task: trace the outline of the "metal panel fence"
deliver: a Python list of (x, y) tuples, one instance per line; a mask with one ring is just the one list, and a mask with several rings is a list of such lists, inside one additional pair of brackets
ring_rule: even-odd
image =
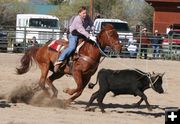
[(54, 40), (55, 39), (60, 38), (62, 37), (64, 32), (60, 31), (54, 31), (53, 29), (49, 31), (45, 31), (31, 30), (27, 30), (29, 29), (25, 27), (21, 27), (21, 30), (17, 30), (13, 27), (5, 27), (9, 29), (7, 30), (2, 30), (7, 34), (3, 37), (2, 38), (0, 34), (0, 51), (3, 52), (24, 52), (27, 48), (32, 46), (34, 45), (38, 45), (40, 46), (44, 44), (50, 40)]
[[(126, 39), (122, 41), (123, 43), (123, 49), (121, 53), (119, 54), (114, 53), (111, 49), (109, 49), (105, 52), (111, 57), (123, 57), (140, 58), (144, 58), (144, 56), (141, 52), (147, 52), (147, 59), (163, 59), (180, 60), (180, 34), (172, 34), (171, 36), (166, 34), (161, 34), (162, 38), (161, 40), (161, 37), (157, 37), (163, 42), (159, 43), (152, 43), (152, 42), (155, 38), (152, 33), (148, 33), (148, 38), (151, 42), (149, 43), (147, 48), (143, 48), (142, 35), (141, 33), (135, 32), (134, 35), (134, 42), (130, 42)], [(42, 45), (44, 44), (51, 39), (53, 39), (62, 38), (64, 33), (63, 31), (58, 32), (50, 31), (52, 32), (34, 31), (29, 32), (29, 31), (25, 29), (20, 31), (16, 31), (15, 28), (10, 27), (12, 28), (3, 31), (8, 35), (4, 36), (0, 36), (0, 51), (3, 52), (23, 52), (29, 47), (36, 45), (32, 40), (33, 40), (33, 36), (36, 36), (36, 40), (38, 43), (38, 45)], [(21, 37), (17, 37), (17, 33), (20, 33)]]
[[(133, 58), (146, 58), (144, 55), (144, 53), (146, 54), (147, 53), (147, 59), (157, 59), (180, 60), (180, 33), (178, 34), (174, 34), (170, 35), (166, 34), (161, 34), (161, 36), (156, 37), (151, 33), (147, 33), (149, 42), (148, 44), (142, 42), (143, 38), (142, 34), (138, 32), (135, 32), (134, 35), (134, 42), (128, 42), (128, 40), (123, 40), (126, 42), (123, 42), (123, 49), (120, 55), (118, 55), (111, 50), (108, 53), (110, 57), (116, 57), (118, 56), (126, 58), (128, 57)], [(160, 41), (157, 43), (153, 43), (153, 39), (154, 40)], [(147, 47), (142, 47), (145, 45), (147, 45)]]

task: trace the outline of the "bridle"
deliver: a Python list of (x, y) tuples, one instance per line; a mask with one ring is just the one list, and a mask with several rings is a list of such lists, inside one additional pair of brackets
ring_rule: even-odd
[[(108, 39), (106, 40), (110, 40), (111, 37), (109, 36), (109, 32), (114, 31), (116, 30), (114, 29), (110, 29), (112, 30), (105, 31)], [(116, 45), (120, 42), (118, 41), (113, 43), (112, 42), (112, 46)]]

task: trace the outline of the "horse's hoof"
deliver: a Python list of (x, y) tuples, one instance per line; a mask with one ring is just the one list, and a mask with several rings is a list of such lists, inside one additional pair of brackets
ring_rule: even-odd
[(65, 88), (63, 91), (64, 93), (68, 93), (68, 88)]
[(67, 88), (63, 90), (63, 92), (69, 94), (69, 95), (73, 95), (73, 92), (68, 88)]

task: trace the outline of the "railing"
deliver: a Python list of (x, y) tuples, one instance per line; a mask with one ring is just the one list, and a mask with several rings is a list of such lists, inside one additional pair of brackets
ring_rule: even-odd
[[(147, 59), (165, 59), (176, 60), (180, 60), (180, 34), (176, 34), (176, 36), (179, 35), (179, 39), (175, 39), (179, 41), (178, 43), (173, 42), (174, 38), (174, 34), (171, 36), (170, 36), (166, 34), (161, 34), (161, 37), (153, 37), (155, 36), (151, 33), (147, 33), (148, 37), (148, 39), (151, 41), (149, 42), (151, 43), (147, 44), (147, 48), (143, 48), (141, 47), (145, 44), (142, 43), (142, 34), (140, 33), (134, 33), (134, 39), (139, 39), (135, 41), (137, 42), (131, 43), (129, 42), (123, 43), (123, 49), (120, 55), (119, 53), (118, 55), (111, 50), (110, 49), (108, 53), (110, 57), (119, 57), (142, 58), (146, 58), (144, 55), (144, 52), (142, 54), (142, 50), (143, 50), (147, 53)], [(127, 50), (130, 44), (134, 46), (136, 46), (136, 51), (129, 51)], [(152, 42), (155, 38), (162, 41), (161, 43), (152, 43)], [(167, 39), (167, 42), (162, 42), (166, 40), (164, 39)], [(159, 47), (157, 49), (153, 48), (155, 47)], [(159, 51), (154, 51), (157, 50)]]
[[(143, 48), (142, 47), (143, 43), (142, 42), (142, 34), (140, 33), (134, 33), (134, 38), (133, 36), (134, 41), (138, 39), (140, 41), (136, 42), (129, 42), (127, 38), (124, 40), (123, 41), (123, 49), (121, 53), (117, 53), (113, 52), (110, 48), (108, 51), (105, 52), (110, 56), (108, 57), (117, 57), (144, 58), (144, 54), (142, 54), (142, 50), (145, 49), (143, 50), (147, 51), (147, 59), (163, 59), (180, 60), (180, 43), (177, 44), (173, 42), (174, 38), (173, 40), (174, 35), (170, 36), (169, 36), (166, 34), (161, 34), (164, 38), (166, 37), (167, 38), (167, 42), (166, 42), (155, 44), (150, 43), (147, 48)], [(41, 31), (29, 31), (25, 28), (23, 31), (15, 30), (15, 28), (11, 28), (13, 27), (9, 28), (7, 28), (9, 29), (4, 31), (7, 32), (7, 35), (6, 39), (4, 39), (0, 37), (0, 51), (3, 52), (7, 51), (8, 52), (23, 52), (29, 47), (33, 45), (30, 41), (33, 36), (39, 36), (35, 39), (38, 41), (40, 41), (38, 45), (42, 45), (46, 43), (51, 38), (53, 39), (62, 38), (62, 37), (64, 33), (63, 31), (58, 32), (52, 31), (53, 32)], [(152, 41), (154, 37), (153, 37), (152, 33), (148, 33), (148, 37), (150, 41)], [(158, 52), (155, 52), (153, 48), (155, 48), (152, 46), (159, 46)], [(23, 37), (18, 38), (16, 34), (16, 33), (20, 32), (19, 33), (21, 32), (21, 34)], [(131, 44), (132, 46), (132, 47), (136, 46), (136, 50), (134, 51), (128, 47), (130, 47)], [(178, 36), (180, 41), (180, 34), (179, 36)], [(16, 42), (18, 41), (23, 41), (21, 42)], [(176, 34), (177, 37), (178, 34)], [(124, 37), (129, 37), (127, 36), (126, 36)]]
[[(26, 50), (27, 48), (32, 46), (33, 45), (37, 45), (32, 42), (34, 40), (33, 37), (35, 37), (36, 42), (37, 40), (38, 45), (42, 45), (49, 41), (50, 40), (52, 40), (56, 39), (61, 38), (64, 32), (51, 29), (50, 29), (47, 31), (37, 31), (29, 30), (29, 29), (25, 27), (21, 27), (21, 29), (16, 30), (15, 27), (6, 27), (6, 30), (2, 30), (7, 33), (6, 39), (5, 36), (3, 41), (1, 41), (1, 36), (0, 39), (0, 51), (5, 52), (5, 51), (10, 52), (22, 52)], [(5, 44), (7, 45), (4, 45)]]

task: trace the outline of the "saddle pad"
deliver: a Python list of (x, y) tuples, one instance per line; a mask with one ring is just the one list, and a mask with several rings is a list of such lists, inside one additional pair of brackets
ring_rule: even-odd
[[(58, 52), (59, 52), (65, 49), (66, 47), (63, 43), (62, 45), (62, 41), (61, 44), (59, 41), (55, 40), (51, 42), (48, 46), (49, 48)], [(78, 53), (81, 47), (84, 45), (85, 41), (84, 41), (79, 44), (78, 45), (76, 49), (76, 53)]]
[(65, 46), (61, 44), (60, 45), (57, 41), (56, 43), (56, 40), (52, 41), (48, 46), (50, 48), (58, 52), (59, 52), (65, 48)]

